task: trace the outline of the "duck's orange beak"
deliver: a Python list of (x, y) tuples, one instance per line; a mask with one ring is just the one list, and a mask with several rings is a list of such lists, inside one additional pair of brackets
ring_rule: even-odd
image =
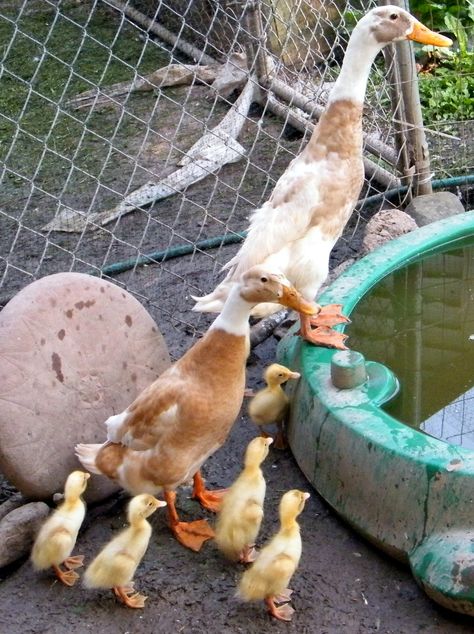
[(311, 315), (317, 314), (322, 308), (316, 303), (305, 300), (302, 296), (294, 287), (290, 286), (282, 285), (282, 295), (279, 300), (279, 303), (300, 313)]
[(424, 44), (442, 47), (450, 47), (453, 43), (451, 39), (440, 34), (434, 32), (429, 29), (420, 22), (419, 21), (415, 21), (412, 32), (406, 37), (409, 39)]

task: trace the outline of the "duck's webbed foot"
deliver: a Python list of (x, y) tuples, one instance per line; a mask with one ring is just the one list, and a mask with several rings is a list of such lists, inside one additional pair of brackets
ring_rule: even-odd
[(177, 540), (184, 546), (196, 552), (200, 551), (204, 543), (208, 540), (214, 538), (215, 534), (209, 523), (204, 519), (188, 522), (178, 522), (170, 525), (170, 527)]
[(348, 318), (340, 314), (341, 305), (327, 305), (322, 308), (320, 313), (315, 317), (300, 314), (300, 333), (303, 339), (315, 345), (344, 350), (348, 349), (344, 343), (348, 336), (333, 330), (332, 326), (343, 323), (350, 323)]
[(207, 490), (203, 479), (199, 471), (193, 476), (194, 485), (192, 495), (192, 499), (197, 499), (204, 508), (213, 512), (218, 512), (221, 507), (223, 497), (227, 491), (227, 489), (222, 489), (211, 491)]
[(205, 541), (214, 538), (215, 534), (208, 522), (204, 519), (191, 522), (184, 522), (180, 521), (175, 506), (176, 493), (171, 491), (165, 491), (164, 496), (167, 504), (169, 523), (170, 528), (177, 540), (184, 546), (196, 552), (200, 550)]

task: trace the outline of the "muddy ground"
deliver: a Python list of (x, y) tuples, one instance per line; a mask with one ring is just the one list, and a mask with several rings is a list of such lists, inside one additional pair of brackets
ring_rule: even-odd
[[(208, 100), (207, 87), (166, 89), (158, 101), (154, 95), (137, 95), (126, 99), (125, 116), (120, 105), (77, 115), (90, 130), (81, 140), (67, 113), (56, 139), (53, 132), (46, 142), (56, 149), (61, 142), (61, 156), (47, 154), (31, 140), (16, 137), (17, 151), (4, 150), (11, 132), (7, 125), (0, 130), (0, 153), (9, 170), (2, 184), (0, 223), (0, 299), (2, 303), (32, 280), (54, 272), (70, 270), (97, 273), (102, 266), (140, 254), (246, 228), (248, 212), (268, 196), (272, 185), (305, 140), (282, 122), (253, 108), (240, 140), (250, 152), (250, 160), (224, 167), (221, 172), (189, 188), (187, 192), (125, 217), (102, 230), (80, 234), (45, 234), (40, 230), (62, 204), (96, 212), (119, 201), (121, 194), (138, 186), (155, 175), (160, 177), (176, 169), (180, 151), (199, 138), (205, 127), (214, 125), (228, 108)], [(281, 494), (289, 488), (311, 489), (311, 497), (301, 518), (304, 556), (292, 583), (296, 613), (291, 624), (276, 623), (266, 615), (263, 605), (244, 605), (232, 598), (242, 567), (227, 564), (210, 542), (197, 554), (185, 550), (172, 538), (165, 524), (165, 512), (158, 511), (151, 519), (154, 531), (150, 546), (136, 576), (136, 586), (150, 597), (143, 611), (130, 611), (117, 603), (111, 593), (87, 592), (80, 586), (72, 589), (61, 586), (48, 574), (34, 574), (27, 560), (0, 571), (1, 634), (109, 632), (113, 633), (200, 632), (204, 629), (210, 634), (268, 631), (347, 634), (370, 632), (405, 634), (424, 631), (434, 634), (472, 632), (472, 622), (440, 609), (419, 590), (408, 569), (379, 552), (343, 523), (306, 482), (289, 452), (272, 451), (264, 466), (268, 489), (261, 543), (276, 529), (276, 508)], [(209, 318), (191, 313), (189, 294), (212, 289), (218, 268), (238, 249), (235, 245), (125, 272), (113, 278), (142, 300), (159, 325), (174, 359), (180, 357), (209, 322)], [(224, 447), (207, 461), (204, 471), (211, 488), (229, 484), (239, 471), (243, 450), (255, 431), (243, 411)], [(91, 509), (76, 549), (89, 560), (97, 550), (124, 522), (124, 498)], [(357, 255), (366, 220), (377, 208), (355, 215), (332, 256), (332, 267)], [(274, 359), (276, 340), (272, 337), (253, 351), (248, 365), (249, 386), (260, 387), (262, 368)], [(203, 516), (198, 504), (188, 499), (189, 490), (181, 489), (179, 505), (185, 520)], [(25, 111), (25, 127), (48, 119), (40, 100)], [(35, 83), (39, 93), (57, 90), (46, 76)], [(13, 99), (2, 105), (14, 120), (22, 106)], [(97, 13), (96, 29), (111, 29), (109, 16)], [(22, 26), (34, 33), (42, 29), (36, 16)], [(129, 34), (127, 53), (142, 45), (136, 34)], [(13, 489), (4, 481), (0, 488), (1, 499), (10, 496)], [(11, 83), (2, 87), (15, 95), (16, 79), (6, 77)], [(75, 19), (80, 23), (82, 6), (72, 3)], [(146, 72), (153, 70), (153, 55), (148, 55)], [(67, 46), (69, 39), (61, 37), (56, 45)], [(89, 52), (97, 65), (97, 50)], [(43, 168), (35, 170), (42, 155)], [(71, 85), (68, 96), (78, 88)], [(6, 66), (13, 68), (14, 57)], [(126, 78), (116, 75), (110, 81)], [(106, 144), (113, 137), (112, 149)]]

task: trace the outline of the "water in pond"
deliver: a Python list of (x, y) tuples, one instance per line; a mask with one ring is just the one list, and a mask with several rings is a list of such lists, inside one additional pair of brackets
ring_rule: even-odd
[(349, 344), (352, 349), (362, 352), (367, 359), (381, 362), (391, 369), (401, 381), (400, 394), (384, 408), (397, 419), (453, 444), (474, 449), (474, 244), (433, 255), (388, 275), (361, 300), (351, 315), (352, 323), (345, 331), (350, 335)]

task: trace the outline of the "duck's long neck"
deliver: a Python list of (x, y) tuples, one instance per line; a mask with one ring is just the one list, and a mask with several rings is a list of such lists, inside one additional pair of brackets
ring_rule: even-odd
[(240, 288), (236, 283), (231, 290), (222, 310), (209, 329), (220, 329), (237, 336), (249, 336), (249, 318), (253, 305), (243, 299), (240, 294)]
[(349, 41), (340, 73), (329, 97), (328, 104), (336, 101), (349, 99), (360, 104), (364, 102), (368, 79), (371, 67), (376, 56), (384, 46), (375, 40), (373, 36), (364, 29), (356, 26)]

